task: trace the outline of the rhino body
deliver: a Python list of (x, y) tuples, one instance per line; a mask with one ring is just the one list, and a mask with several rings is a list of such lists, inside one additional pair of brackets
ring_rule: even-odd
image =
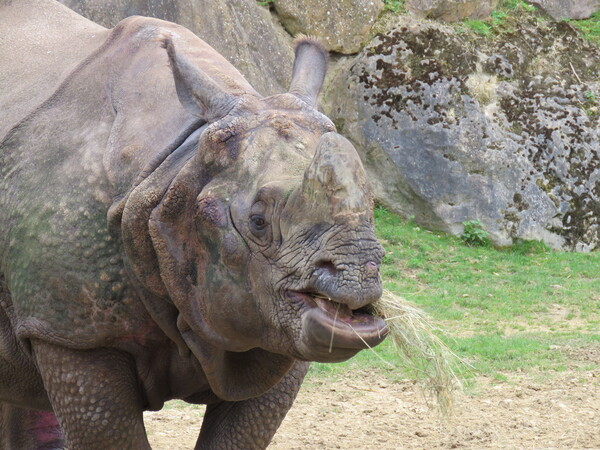
[(197, 448), (265, 448), (295, 398), (310, 361), (338, 362), (382, 341), (387, 331), (383, 320), (371, 314), (370, 304), (382, 295), (378, 269), (383, 252), (373, 233), (372, 201), (357, 151), (314, 106), (326, 71), (326, 54), (318, 44), (307, 38), (298, 40), (290, 92), (266, 98), (258, 94), (232, 65), (191, 32), (175, 24), (151, 18), (131, 17), (108, 31), (52, 1), (0, 1), (0, 266), (0, 448), (149, 448), (141, 412), (160, 409), (167, 400), (177, 398), (208, 405)]

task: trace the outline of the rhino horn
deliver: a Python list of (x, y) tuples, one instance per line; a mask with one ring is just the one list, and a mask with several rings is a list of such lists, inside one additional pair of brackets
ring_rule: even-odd
[(179, 100), (187, 111), (194, 115), (202, 118), (209, 122), (213, 122), (227, 115), (239, 101), (238, 97), (226, 91), (210, 77), (191, 63), (186, 57), (175, 50), (175, 46), (170, 35), (166, 34), (162, 36), (162, 47), (166, 49), (174, 77), (176, 90)]
[(302, 196), (307, 203), (313, 206), (316, 211), (327, 205), (329, 214), (336, 218), (342, 216), (362, 214), (371, 210), (372, 202), (365, 172), (359, 156), (353, 145), (344, 137), (334, 132), (330, 132), (323, 135), (318, 144), (316, 152), (311, 163), (305, 172), (302, 185)]
[(328, 56), (327, 52), (318, 41), (305, 36), (301, 36), (295, 40), (295, 57), (292, 75), (292, 80), (289, 92), (293, 94), (307, 103), (311, 106), (315, 107), (317, 98), (322, 86), (327, 69), (328, 63)]

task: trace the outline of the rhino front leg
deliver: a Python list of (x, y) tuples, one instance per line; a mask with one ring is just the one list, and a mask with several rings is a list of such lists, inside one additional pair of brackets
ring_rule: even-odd
[(75, 350), (57, 346), (40, 341), (33, 341), (32, 344), (43, 382), (56, 415), (65, 435), (66, 446), (71, 450), (113, 449), (150, 449), (144, 428), (142, 403), (138, 389), (134, 363), (129, 355), (113, 349)]
[(265, 449), (268, 445), (294, 401), (309, 367), (309, 362), (297, 362), (278, 384), (261, 396), (238, 402), (221, 402), (208, 405), (197, 444), (195, 448), (204, 450), (209, 449)]

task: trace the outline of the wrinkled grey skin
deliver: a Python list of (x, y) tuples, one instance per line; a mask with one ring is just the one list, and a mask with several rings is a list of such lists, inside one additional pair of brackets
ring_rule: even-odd
[(1, 448), (149, 448), (141, 415), (145, 409), (160, 409), (165, 401), (175, 398), (208, 405), (196, 448), (265, 448), (293, 402), (310, 361), (341, 362), (367, 346), (378, 345), (388, 332), (383, 321), (370, 313), (369, 305), (382, 295), (378, 269), (383, 253), (373, 234), (371, 201), (365, 174), (356, 151), (314, 107), (326, 69), (326, 53), (312, 39), (299, 39), (290, 92), (263, 99), (220, 55), (186, 29), (164, 21), (133, 16), (109, 31), (93, 24), (55, 3), (0, 0), (0, 81), (4, 87), (0, 96), (0, 223), (0, 444)]

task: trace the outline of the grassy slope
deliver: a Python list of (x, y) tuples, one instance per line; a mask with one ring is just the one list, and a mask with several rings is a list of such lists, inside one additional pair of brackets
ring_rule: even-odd
[(569, 22), (578, 28), (584, 37), (591, 42), (595, 43), (596, 45), (600, 46), (600, 11), (596, 11), (589, 19), (573, 21)]
[[(492, 13), (490, 18), (486, 20), (465, 20), (458, 24), (457, 27), (463, 26), (470, 29), (476, 33), (486, 36), (493, 34), (495, 32), (501, 32), (505, 19), (510, 16), (520, 17), (525, 12), (531, 13), (536, 11), (536, 8), (522, 0), (501, 0), (497, 9)], [(600, 10), (589, 18), (584, 20), (569, 20), (568, 22), (577, 28), (585, 39), (595, 44), (600, 46)], [(406, 14), (405, 0), (383, 0), (385, 13)]]
[[(458, 238), (425, 230), (382, 209), (375, 211), (377, 233), (387, 252), (382, 269), (385, 288), (421, 306), (446, 333), (445, 340), (454, 351), (475, 366), (478, 371), (501, 378), (513, 371), (530, 369), (548, 371), (565, 369), (590, 370), (598, 367), (598, 360), (585, 361), (572, 356), (592, 346), (600, 346), (600, 252), (585, 254), (552, 251), (537, 243), (526, 242), (509, 249), (500, 250), (489, 247), (469, 247)], [(378, 367), (397, 377), (404, 376), (391, 344), (384, 344), (375, 350), (392, 366), (381, 361), (380, 357), (368, 351), (362, 352), (351, 361), (337, 365), (315, 365), (314, 374), (336, 373), (357, 367)]]

